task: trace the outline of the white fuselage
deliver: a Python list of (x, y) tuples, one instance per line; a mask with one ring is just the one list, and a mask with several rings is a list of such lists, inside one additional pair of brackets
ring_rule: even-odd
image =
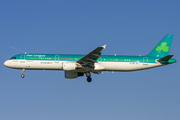
[[(149, 63), (131, 62), (98, 62), (93, 64), (96, 66), (92, 69), (88, 69), (92, 72), (101, 71), (133, 71), (147, 69), (155, 67), (162, 66), (162, 64), (158, 63)], [(10, 68), (17, 69), (35, 70), (63, 70), (63, 66), (62, 66), (64, 62), (68, 62), (66, 61), (51, 61), (31, 60), (8, 60), (4, 62), (4, 65)], [(84, 72), (87, 70), (85, 69), (77, 69), (73, 71), (80, 72)]]

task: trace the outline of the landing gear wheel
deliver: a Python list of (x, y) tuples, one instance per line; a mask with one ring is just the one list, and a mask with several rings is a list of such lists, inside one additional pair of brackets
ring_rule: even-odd
[(20, 76), (23, 78), (26, 76), (23, 74)]
[(87, 82), (91, 82), (92, 80), (92, 78), (91, 77), (87, 77)]

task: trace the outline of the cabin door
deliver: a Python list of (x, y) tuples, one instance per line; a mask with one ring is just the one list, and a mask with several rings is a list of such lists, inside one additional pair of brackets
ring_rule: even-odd
[(55, 63), (59, 63), (59, 55), (55, 55)]
[(143, 57), (143, 65), (148, 65), (148, 57)]
[(23, 55), (21, 55), (20, 63), (21, 61), (21, 63), (25, 63), (25, 54)]

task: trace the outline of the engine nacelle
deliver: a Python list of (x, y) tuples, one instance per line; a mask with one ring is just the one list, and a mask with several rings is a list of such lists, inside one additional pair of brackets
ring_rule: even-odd
[(76, 68), (76, 63), (66, 62), (62, 63), (63, 65), (63, 70), (68, 71), (75, 70)]
[(84, 75), (84, 73), (77, 72), (65, 71), (65, 78), (71, 79), (79, 77)]

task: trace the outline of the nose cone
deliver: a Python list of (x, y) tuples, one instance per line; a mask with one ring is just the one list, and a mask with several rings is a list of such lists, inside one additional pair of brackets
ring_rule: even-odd
[(4, 64), (4, 66), (8, 67), (7, 66), (7, 61), (5, 61)]
[(9, 67), (10, 67), (9, 64), (10, 64), (8, 60), (4, 62), (4, 66)]

